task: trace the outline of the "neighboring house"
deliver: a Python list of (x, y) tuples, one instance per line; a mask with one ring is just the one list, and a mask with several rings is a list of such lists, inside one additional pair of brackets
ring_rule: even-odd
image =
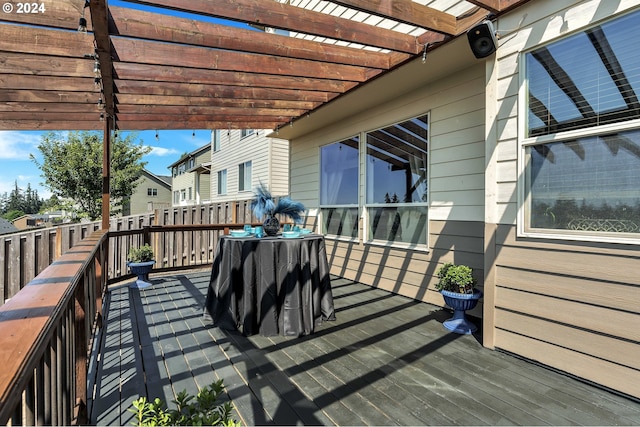
[(164, 209), (172, 207), (171, 176), (156, 175), (145, 169), (143, 169), (141, 176), (136, 183), (136, 186), (129, 202), (123, 209), (123, 216), (142, 214), (154, 211), (158, 209)]
[(15, 227), (12, 223), (7, 220), (3, 218), (0, 218), (0, 235), (2, 234), (6, 234), (15, 232), (19, 231), (17, 227)]
[(211, 162), (211, 144), (207, 144), (183, 156), (179, 160), (168, 166), (172, 174), (172, 205), (177, 206), (192, 205), (210, 202)]
[(442, 306), (442, 297), (434, 290), (437, 269), (445, 262), (471, 265), (484, 293), (483, 301), (472, 314), (481, 317), (483, 346), (508, 351), (635, 397), (640, 398), (640, 274), (640, 57), (636, 43), (640, 38), (640, 2), (608, 0), (542, 0), (525, 3), (493, 23), (499, 35), (497, 52), (477, 60), (464, 34), (430, 52), (423, 61), (415, 60), (345, 96), (280, 130), (278, 136), (291, 142), (291, 196), (309, 207), (326, 239), (333, 274)]
[(39, 228), (48, 227), (52, 225), (52, 220), (53, 218), (46, 214), (25, 214), (11, 221), (14, 226), (19, 230), (23, 230), (35, 228)]
[(275, 197), (289, 194), (289, 144), (286, 140), (265, 137), (271, 130), (251, 130), (212, 130), (211, 178), (211, 201), (217, 202), (247, 199), (252, 198), (256, 187), (262, 182)]

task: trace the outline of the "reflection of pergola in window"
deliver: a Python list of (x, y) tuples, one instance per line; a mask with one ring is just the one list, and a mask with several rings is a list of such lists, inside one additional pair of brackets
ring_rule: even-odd
[[(367, 133), (367, 154), (388, 164), (393, 171), (401, 170), (405, 171), (406, 182), (405, 186), (406, 192), (404, 201), (411, 201), (411, 195), (426, 179), (426, 158), (428, 150), (426, 124), (426, 115), (382, 129)], [(412, 157), (422, 159), (425, 165), (424, 170), (420, 170), (420, 177), (413, 183), (413, 172), (410, 163), (406, 159)], [(359, 148), (357, 139), (352, 138), (341, 142), (355, 149)]]
[(538, 61), (558, 87), (571, 101), (580, 113), (581, 118), (558, 122), (544, 104), (538, 99), (531, 95), (529, 101), (529, 107), (532, 113), (544, 123), (543, 128), (531, 129), (530, 136), (557, 132), (559, 131), (584, 127), (605, 123), (619, 121), (625, 119), (640, 117), (640, 103), (626, 75), (604, 33), (599, 26), (586, 33), (590, 41), (625, 102), (625, 107), (604, 113), (596, 113), (574, 82), (570, 75), (561, 67), (547, 48), (541, 48), (532, 52), (532, 56)]
[[(413, 193), (427, 179), (426, 163), (427, 151), (426, 116), (414, 119), (423, 123), (423, 127), (414, 121), (408, 121), (380, 130), (369, 132), (367, 136), (368, 154), (387, 162), (391, 164), (392, 170), (405, 170), (405, 187), (404, 202), (411, 202)], [(421, 171), (412, 170), (410, 162), (406, 161), (407, 157), (421, 159), (425, 167)], [(419, 177), (414, 183), (413, 174), (419, 172)]]

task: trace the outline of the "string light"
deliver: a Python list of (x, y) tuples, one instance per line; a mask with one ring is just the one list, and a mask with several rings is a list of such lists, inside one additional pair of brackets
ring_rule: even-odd
[(428, 51), (429, 43), (426, 43), (424, 46), (424, 48), (422, 58), (422, 62), (423, 64), (426, 63), (427, 51)]
[(81, 13), (81, 17), (79, 18), (78, 31), (79, 32), (83, 33), (87, 33), (87, 22), (85, 16), (85, 9), (90, 6), (88, 5), (90, 4), (89, 0), (85, 0), (85, 4), (84, 5)]

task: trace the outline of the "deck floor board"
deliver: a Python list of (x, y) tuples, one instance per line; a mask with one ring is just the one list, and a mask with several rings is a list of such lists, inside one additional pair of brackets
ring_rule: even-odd
[(610, 392), (506, 353), (482, 348), (480, 336), (451, 334), (441, 326), (450, 315), (449, 311), (341, 278), (333, 278), (332, 283), (337, 320), (323, 323), (310, 337), (246, 337), (235, 331), (227, 331), (205, 325), (201, 313), (211, 272), (203, 271), (151, 277), (152, 287), (134, 290), (125, 283), (111, 288), (107, 298), (101, 359), (96, 364), (96, 394), (92, 403), (92, 423), (99, 425), (129, 425), (134, 417), (128, 410), (136, 396), (160, 397), (171, 406), (176, 393), (184, 389), (191, 393), (219, 379), (224, 379), (226, 398), (233, 402), (235, 419), (246, 425), (640, 425), (640, 402)]

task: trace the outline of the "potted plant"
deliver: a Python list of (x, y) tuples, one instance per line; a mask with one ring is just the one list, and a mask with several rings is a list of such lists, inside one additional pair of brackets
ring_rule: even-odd
[(143, 246), (137, 247), (131, 247), (127, 255), (128, 260), (127, 264), (132, 273), (137, 275), (139, 278), (130, 286), (140, 289), (145, 288), (151, 285), (148, 278), (148, 274), (152, 269), (155, 263), (153, 250), (149, 244), (144, 244)]
[(437, 272), (438, 280), (435, 288), (442, 294), (446, 304), (454, 310), (454, 314), (452, 318), (443, 322), (444, 327), (453, 332), (463, 334), (470, 334), (476, 331), (477, 327), (466, 318), (465, 311), (472, 309), (476, 306), (479, 299), (482, 295), (481, 291), (475, 288), (476, 280), (472, 274), (473, 272), (471, 268), (465, 265), (457, 265), (450, 263), (444, 263)]
[(278, 218), (274, 215), (281, 214), (290, 217), (294, 223), (302, 223), (302, 213), (304, 213), (305, 208), (303, 204), (292, 200), (287, 196), (279, 198), (277, 202), (266, 187), (261, 183), (256, 189), (255, 196), (251, 203), (251, 208), (256, 218), (261, 221), (264, 219), (263, 227), (266, 234), (270, 236), (276, 235), (280, 226)]

